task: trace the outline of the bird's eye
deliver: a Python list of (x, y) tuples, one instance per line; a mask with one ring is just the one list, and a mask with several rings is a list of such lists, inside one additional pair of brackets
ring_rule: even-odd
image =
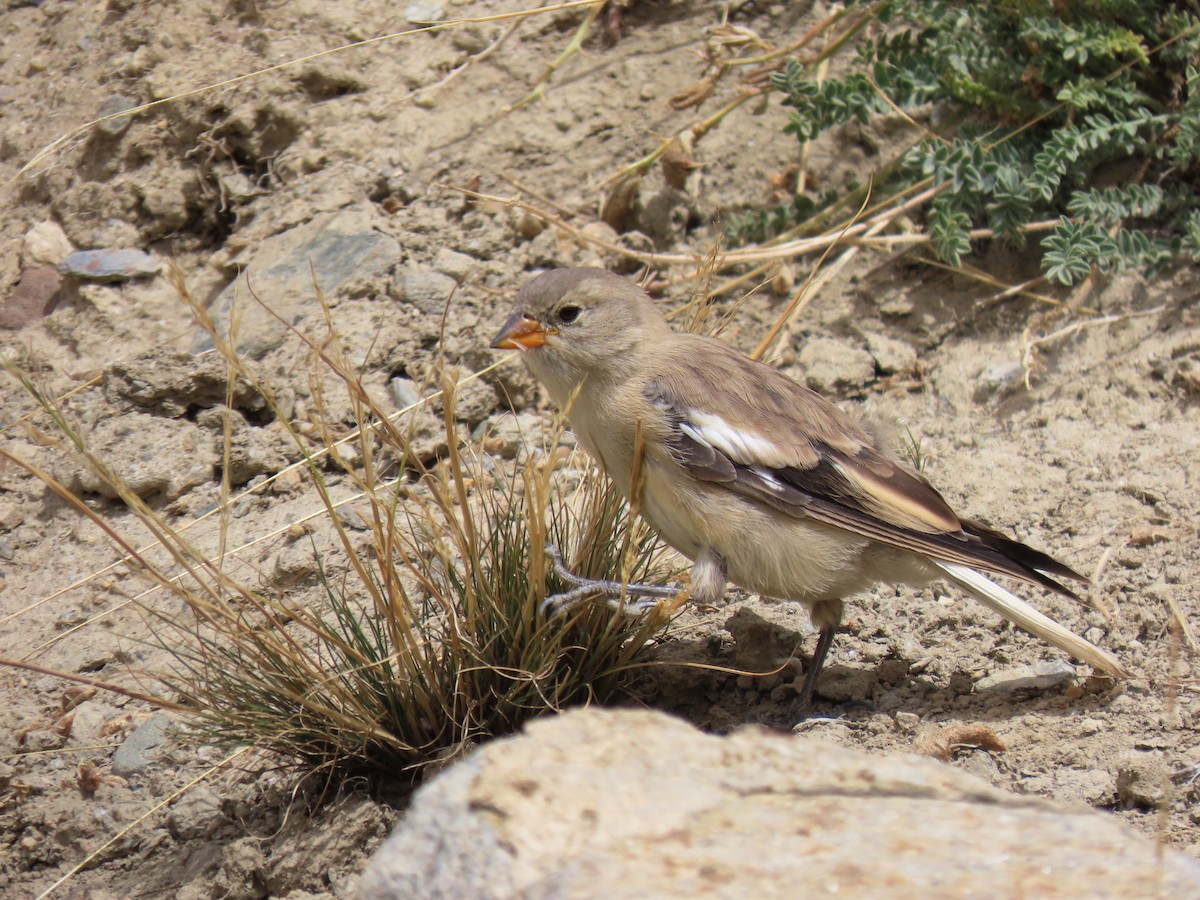
[(564, 324), (570, 324), (577, 320), (582, 311), (580, 307), (569, 305), (560, 309), (558, 313), (558, 320)]

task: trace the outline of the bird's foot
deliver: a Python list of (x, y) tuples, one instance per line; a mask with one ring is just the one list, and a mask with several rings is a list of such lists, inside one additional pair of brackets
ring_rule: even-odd
[(679, 590), (675, 587), (620, 582), (615, 580), (590, 579), (579, 576), (567, 568), (557, 547), (547, 542), (545, 550), (552, 562), (555, 574), (571, 586), (570, 590), (547, 597), (541, 605), (541, 611), (550, 618), (554, 618), (568, 611), (588, 598), (603, 599), (609, 606), (622, 611), (629, 615), (636, 616), (656, 608), (661, 600), (671, 600), (678, 596)]

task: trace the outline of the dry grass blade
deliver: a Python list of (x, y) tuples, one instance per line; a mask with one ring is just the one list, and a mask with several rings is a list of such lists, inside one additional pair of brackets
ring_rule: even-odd
[[(299, 449), (325, 510), (325, 527), (335, 538), (335, 551), (313, 548), (319, 580), (315, 598), (268, 595), (228, 574), (223, 539), (215, 555), (206, 555), (124, 485), (118, 475), (92, 452), (58, 406), (22, 372), (13, 372), (54, 422), (72, 453), (99, 473), (166, 551), (176, 572), (152, 562), (106, 520), (45, 471), (15, 459), (106, 534), (136, 572), (178, 601), (171, 607), (138, 599), (151, 637), (171, 661), (158, 671), (131, 673), (137, 687), (117, 679), (95, 685), (183, 712), (202, 739), (230, 746), (252, 744), (319, 771), (369, 770), (395, 774), (454, 756), (480, 740), (516, 729), (530, 717), (601, 697), (616, 686), (641, 649), (662, 630), (668, 610), (630, 619), (600, 604), (584, 605), (563, 620), (548, 620), (539, 608), (544, 597), (559, 586), (546, 579), (545, 541), (562, 546), (576, 571), (599, 575), (621, 570), (640, 580), (665, 574), (655, 564), (657, 544), (608, 486), (592, 483), (568, 495), (551, 489), (556, 454), (533, 455), (516, 473), (501, 477), (487, 459), (471, 454), (455, 442), (454, 379), (446, 375), (441, 391), (449, 455), (436, 466), (425, 468), (408, 453), (409, 434), (375, 406), (327, 319), (327, 340), (308, 340), (315, 364), (333, 371), (344, 385), (359, 424), (353, 464), (336, 452), (334, 428), (318, 421), (321, 446), (313, 447), (282, 416), (271, 385), (259, 382), (238, 357), (231, 339), (210, 330), (233, 378), (244, 378), (265, 398)], [(357, 491), (366, 540), (349, 528), (339, 510), (348, 486)]]

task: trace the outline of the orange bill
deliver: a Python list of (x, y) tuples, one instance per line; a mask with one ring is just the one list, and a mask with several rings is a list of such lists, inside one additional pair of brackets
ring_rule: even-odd
[(540, 323), (527, 317), (522, 312), (516, 311), (506, 322), (491, 343), (491, 347), (497, 349), (505, 349), (528, 350), (543, 346), (546, 342), (548, 332)]

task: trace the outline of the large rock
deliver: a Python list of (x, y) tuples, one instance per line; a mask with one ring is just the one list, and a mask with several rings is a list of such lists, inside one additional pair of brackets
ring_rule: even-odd
[[(381, 277), (398, 263), (402, 254), (398, 241), (380, 231), (386, 221), (367, 203), (314, 217), (310, 222), (267, 239), (249, 249), (236, 263), (245, 269), (216, 299), (209, 311), (221, 335), (228, 335), (232, 305), (236, 301), (239, 306), (238, 350), (248, 357), (259, 358), (286, 338), (289, 323), (295, 326), (310, 320), (320, 321), (322, 313), (314, 280), (328, 299)], [(192, 349), (197, 352), (211, 348), (212, 340), (206, 333), (199, 334)], [(255, 300), (255, 296), (272, 311), (268, 312)]]
[(493, 743), (421, 788), (404, 820), (373, 858), (360, 883), (360, 898), (723, 897), (957, 898), (1018, 897), (1056, 898), (1144, 896), (1150, 884), (1164, 896), (1200, 896), (1200, 864), (1170, 850), (1160, 856), (1155, 844), (1096, 811), (1062, 809), (1043, 801), (1007, 794), (944, 764), (916, 756), (878, 757), (805, 738), (748, 730), (726, 737), (708, 736), (673, 718), (653, 712), (582, 710), (532, 724), (524, 736)]

